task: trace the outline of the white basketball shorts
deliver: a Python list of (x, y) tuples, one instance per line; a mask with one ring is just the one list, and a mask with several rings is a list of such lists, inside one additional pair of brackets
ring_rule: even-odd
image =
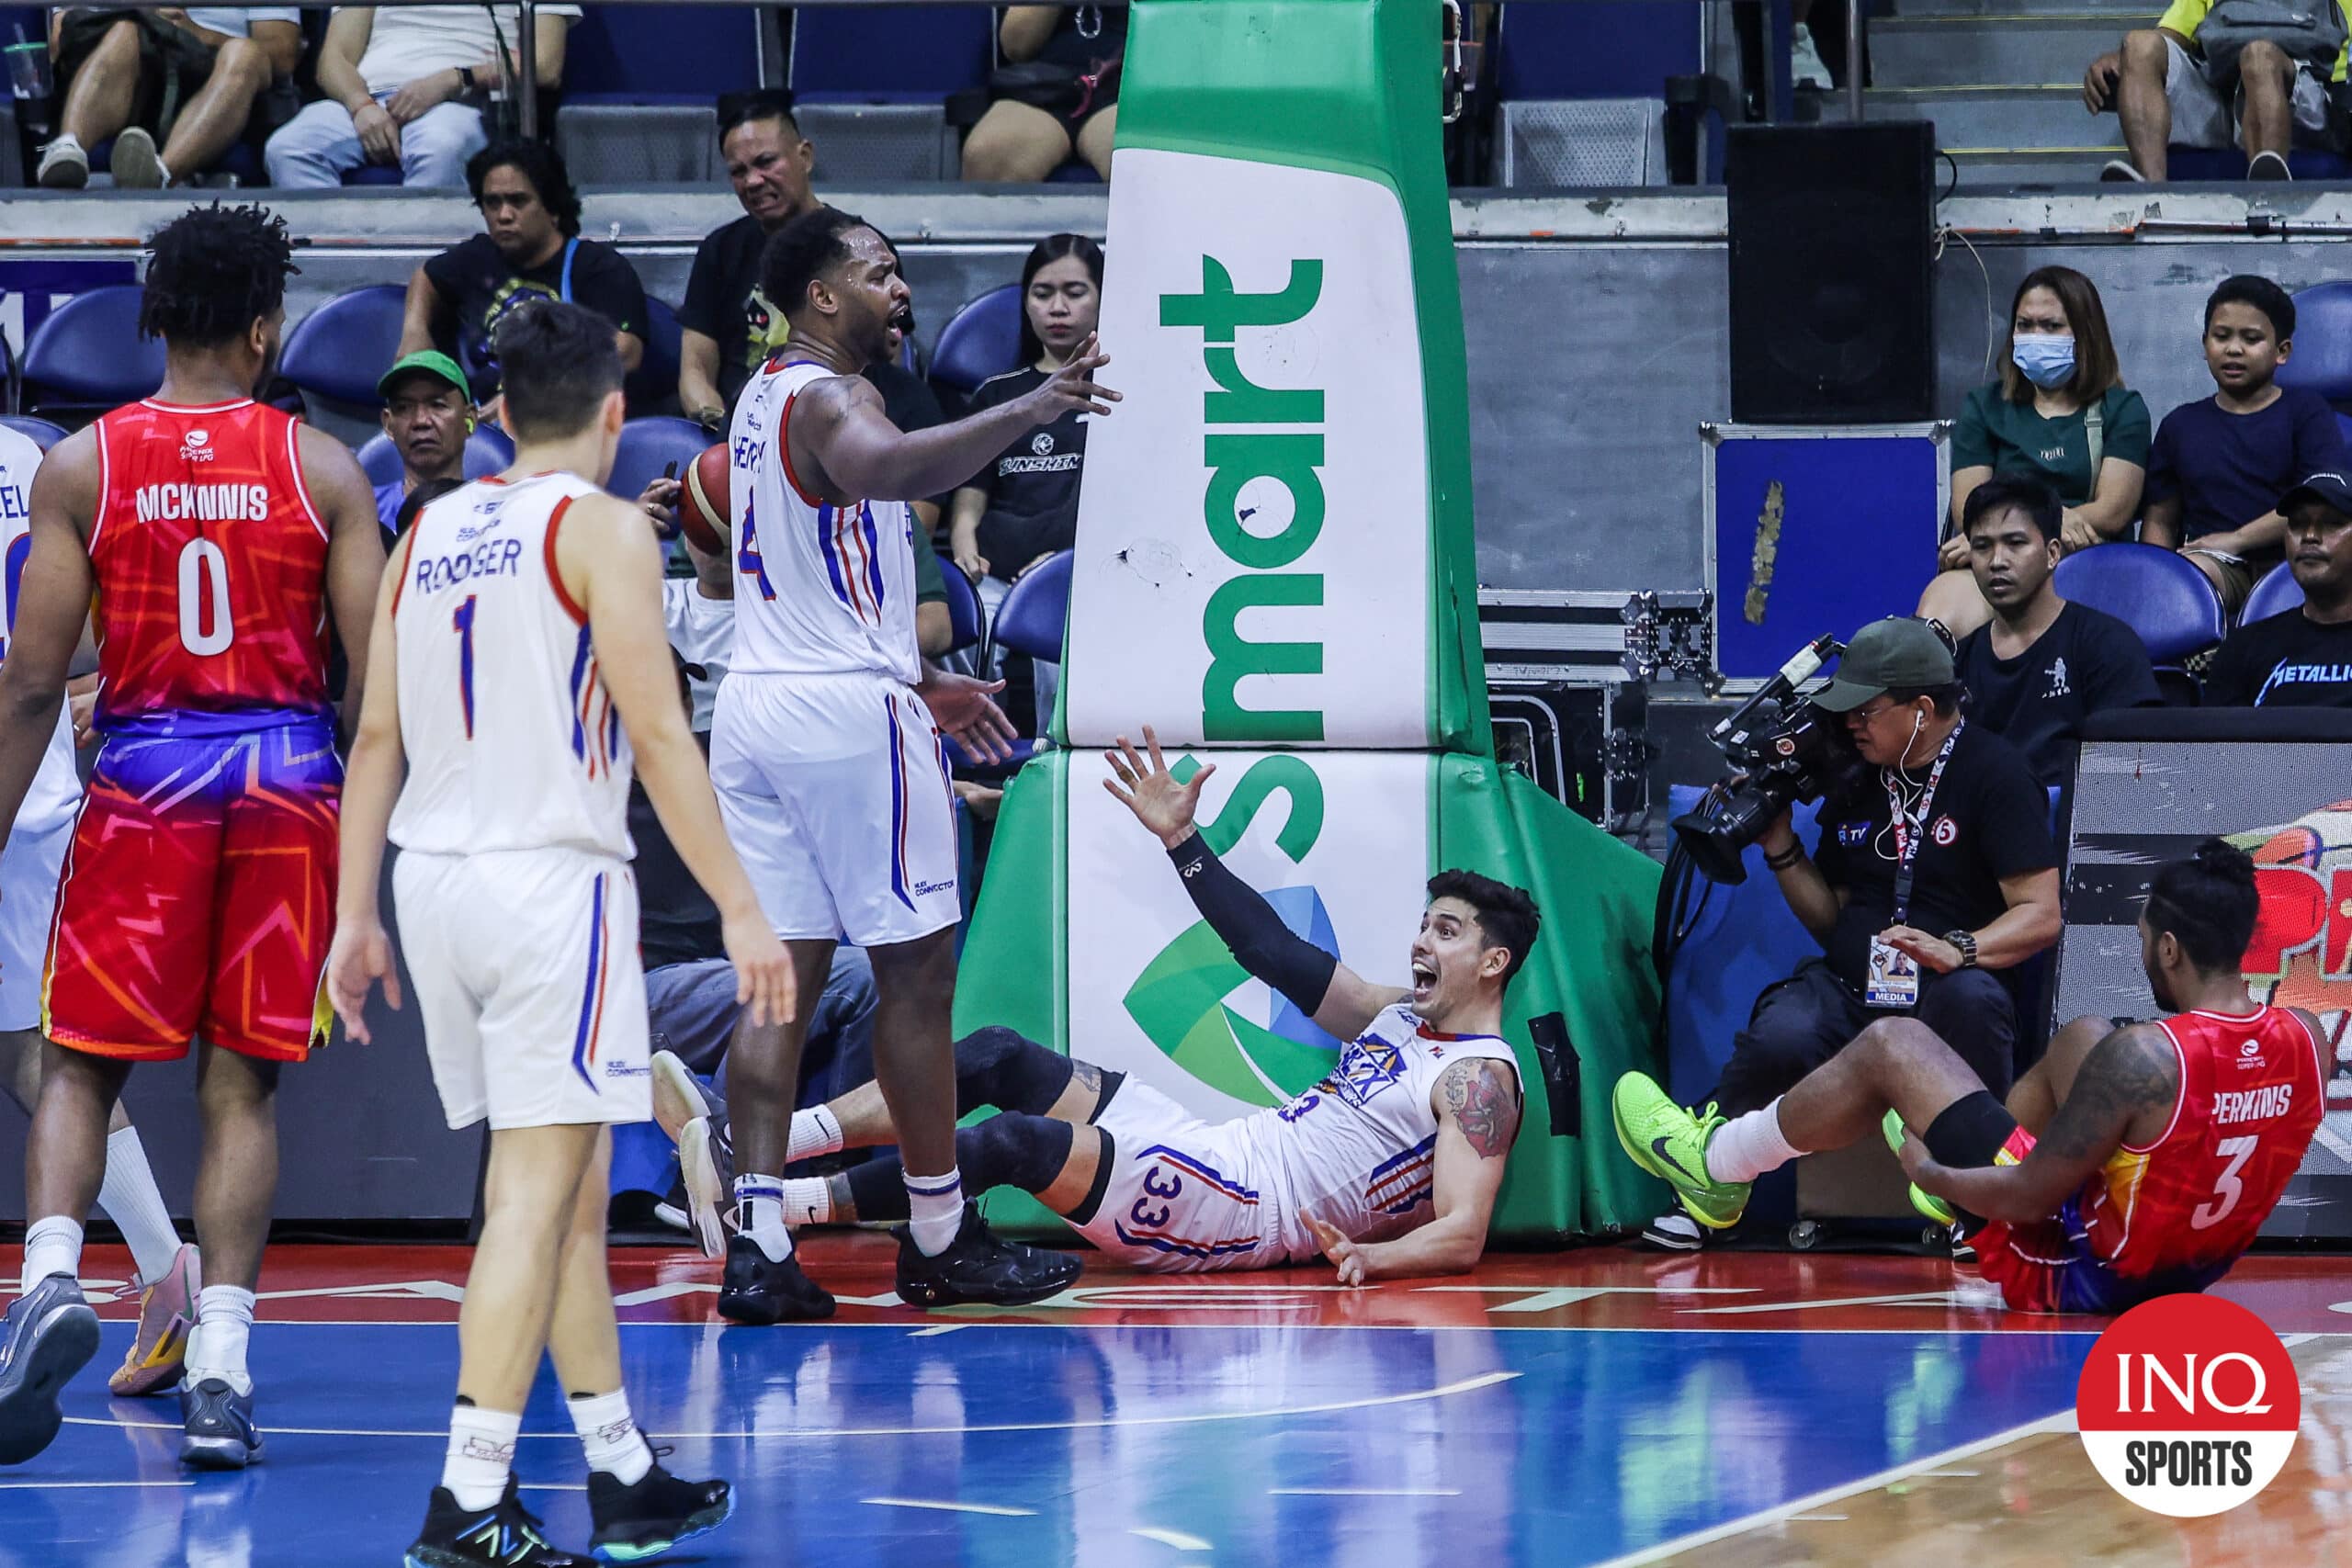
[(628, 863), (572, 850), (548, 849), (453, 856), (403, 852), (394, 866), (394, 894), (402, 949), (426, 1038), (428, 1058), (450, 1128), (463, 1128), (486, 1118), (493, 1128), (645, 1122), (651, 1111), (648, 1015), (639, 941), (639, 898)]
[(71, 818), (47, 833), (13, 832), (0, 850), (0, 1032), (40, 1028), (44, 969), (62, 864), (73, 838), (74, 823)]
[(1101, 1205), (1079, 1233), (1107, 1255), (1138, 1269), (1157, 1272), (1193, 1272), (1276, 1267), (1286, 1261), (1282, 1243), (1278, 1199), (1254, 1171), (1236, 1123), (1208, 1124), (1152, 1087), (1128, 1077), (1093, 1123), (1111, 1138), (1113, 1168)]
[(710, 748), (710, 773), (729, 838), (779, 938), (786, 940), (844, 940), (862, 948), (909, 942), (953, 926), (960, 915), (953, 796), (937, 730), (926, 707), (909, 686), (876, 671), (805, 676), (735, 672), (718, 689)]

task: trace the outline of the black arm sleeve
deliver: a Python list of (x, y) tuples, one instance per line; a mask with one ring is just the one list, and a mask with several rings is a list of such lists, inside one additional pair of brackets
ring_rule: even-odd
[(1273, 987), (1311, 1017), (1324, 1001), (1338, 965), (1337, 957), (1292, 933), (1264, 897), (1227, 869), (1197, 831), (1168, 852), (1193, 904), (1248, 973)]

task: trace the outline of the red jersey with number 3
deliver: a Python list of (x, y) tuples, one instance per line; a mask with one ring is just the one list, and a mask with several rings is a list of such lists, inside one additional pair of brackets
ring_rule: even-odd
[(2158, 1139), (2144, 1147), (2122, 1146), (2070, 1202), (2090, 1252), (2120, 1277), (2135, 1278), (2227, 1265), (2249, 1247), (2300, 1166), (2323, 1116), (2326, 1071), (2318, 1043), (2299, 1017), (2285, 1008), (2266, 1007), (2247, 1016), (2193, 1010), (2157, 1021), (2179, 1055), (2180, 1092), (2171, 1122)]
[(96, 422), (102, 487), (88, 547), (97, 589), (95, 622), (100, 656), (99, 727), (167, 719), (175, 713), (272, 709), (312, 713), (327, 709), (325, 579), (329, 532), (302, 484), (296, 418), (252, 400), (197, 408), (149, 400), (116, 409)]

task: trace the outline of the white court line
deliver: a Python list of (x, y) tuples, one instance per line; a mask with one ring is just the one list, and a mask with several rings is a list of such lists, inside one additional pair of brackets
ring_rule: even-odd
[(44, 1490), (58, 1489), (141, 1488), (178, 1488), (192, 1487), (195, 1483), (192, 1479), (176, 1480), (74, 1481), (13, 1481), (0, 1482), (0, 1489)]
[(1206, 1551), (1212, 1550), (1212, 1543), (1200, 1538), (1171, 1529), (1154, 1527), (1132, 1528), (1127, 1533), (1166, 1545), (1182, 1551)]
[(1787, 1522), (1849, 1522), (1849, 1516), (1842, 1514), (1807, 1514), (1792, 1516)]
[(1917, 1478), (1930, 1468), (1941, 1470), (1953, 1461), (1994, 1450), (2030, 1436), (2077, 1431), (2075, 1415), (2069, 1409), (1925, 1458), (1770, 1507), (1596, 1564), (1593, 1568), (1628, 1568), (1660, 1562), (1700, 1547), (1807, 1515), (1826, 1506), (1883, 1488), (1893, 1483)]
[(1266, 1495), (1273, 1496), (1395, 1497), (1447, 1497), (1462, 1495), (1458, 1488), (1297, 1487), (1294, 1488), (1269, 1488)]
[(1017, 1517), (1035, 1517), (1037, 1510), (1021, 1507), (939, 1500), (929, 1500), (892, 1497), (868, 1497), (861, 1500), (867, 1506), (874, 1506)]
[(943, 1324), (936, 1324), (911, 1331), (907, 1337), (930, 1337), (943, 1336), (965, 1328), (977, 1325), (967, 1322), (951, 1322)]
[[(1063, 1422), (1007, 1423), (914, 1427), (747, 1430), (687, 1433), (664, 1431), (647, 1434), (660, 1440), (695, 1441), (1001, 1434), (1205, 1424), (1328, 1414), (1423, 1402), (1473, 1392), (1520, 1378), (1521, 1371), (1501, 1370), (1422, 1391), (1276, 1408), (1204, 1412), (1189, 1415), (1102, 1417)], [(418, 1430), (292, 1427), (272, 1424), (266, 1429), (269, 1437), (416, 1438), (447, 1440), (447, 1428)], [(67, 1416), (66, 1424), (179, 1432), (180, 1424)], [(521, 1432), (520, 1438), (578, 1440), (576, 1432)]]
[(518, 1491), (560, 1492), (584, 1492), (588, 1489), (584, 1483), (517, 1483)]

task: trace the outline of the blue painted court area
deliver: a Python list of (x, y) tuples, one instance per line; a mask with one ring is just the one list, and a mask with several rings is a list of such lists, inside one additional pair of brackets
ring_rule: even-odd
[[(673, 1560), (745, 1565), (1182, 1563), (1594, 1563), (1984, 1438), (2068, 1406), (2089, 1337), (2052, 1333), (1773, 1332), (1286, 1326), (1261, 1322), (1144, 1326), (935, 1320), (768, 1331), (682, 1323), (629, 1324), (623, 1331), (633, 1404), (680, 1473), (729, 1475), (741, 1499), (735, 1519)], [(458, 1346), (447, 1325), (264, 1324), (254, 1337), (268, 1461), (242, 1476), (189, 1478), (175, 1466), (175, 1405), (106, 1399), (97, 1371), (121, 1356), (130, 1327), (110, 1322), (100, 1358), (68, 1398), (69, 1426), (47, 1455), (0, 1478), (0, 1563), (243, 1568), (397, 1562), (437, 1473)], [(586, 1539), (582, 1460), (550, 1380), (543, 1379), (526, 1419), (518, 1472), (526, 1494), (560, 1544)]]

